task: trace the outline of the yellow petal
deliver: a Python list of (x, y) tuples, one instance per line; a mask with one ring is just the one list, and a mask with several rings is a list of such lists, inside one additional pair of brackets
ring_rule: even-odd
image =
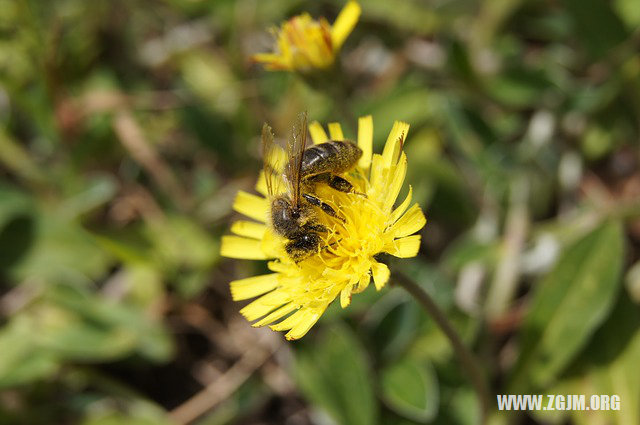
[(260, 53), (252, 56), (251, 59), (255, 62), (265, 63), (269, 64), (277, 62), (280, 60), (280, 55), (272, 53)]
[(283, 171), (285, 166), (288, 162), (288, 158), (286, 150), (278, 145), (272, 147), (270, 162), (270, 164), (276, 171), (281, 172)]
[(371, 274), (367, 272), (367, 273), (360, 277), (360, 279), (358, 283), (357, 288), (352, 290), (352, 293), (360, 293), (364, 291), (368, 286), (371, 280)]
[(401, 215), (405, 212), (409, 205), (411, 201), (412, 197), (412, 188), (413, 187), (409, 186), (409, 191), (406, 197), (402, 203), (392, 212), (391, 218), (391, 222), (396, 222)]
[(268, 195), (268, 189), (266, 183), (266, 179), (265, 174), (263, 170), (261, 170), (255, 187), (256, 191), (265, 197), (269, 196)]
[(244, 220), (240, 220), (233, 223), (231, 227), (231, 232), (239, 236), (243, 236), (255, 239), (262, 239), (267, 229), (267, 226), (263, 224)]
[(309, 310), (304, 313), (300, 318), (298, 318), (297, 322), (285, 336), (286, 340), (295, 340), (303, 337), (318, 320), (321, 316), (322, 312), (317, 312), (314, 310)]
[(344, 140), (344, 136), (341, 127), (339, 123), (329, 123), (328, 126), (331, 140)]
[(419, 234), (410, 236), (394, 240), (391, 244), (385, 247), (385, 252), (400, 258), (407, 258), (416, 256), (419, 250), (420, 246), (421, 237)]
[(355, 1), (349, 1), (343, 8), (336, 19), (331, 29), (331, 34), (332, 46), (335, 51), (339, 50), (350, 33), (351, 33), (357, 22), (361, 13), (360, 5)]
[(351, 302), (352, 294), (352, 287), (351, 285), (347, 285), (340, 293), (340, 303), (342, 308), (344, 308), (348, 307)]
[(390, 276), (390, 270), (385, 264), (377, 262), (373, 262), (371, 269), (372, 271), (375, 286), (377, 290), (381, 290), (388, 281)]
[(421, 229), (426, 223), (426, 219), (418, 204), (415, 204), (387, 231), (392, 233), (395, 238), (398, 238), (410, 235)]
[(274, 273), (271, 274), (255, 276), (230, 282), (230, 288), (233, 300), (238, 301), (256, 297), (272, 290), (278, 285), (278, 274)]
[(308, 311), (308, 309), (300, 309), (280, 322), (269, 326), (273, 331), (281, 331), (288, 330), (296, 326), (299, 321), (303, 319), (305, 315)]
[(294, 69), (290, 59), (284, 55), (266, 54), (257, 54), (252, 57), (253, 61), (257, 63), (263, 63), (266, 70), (273, 71), (293, 71)]
[(362, 155), (358, 162), (358, 166), (365, 171), (369, 169), (371, 162), (373, 139), (373, 125), (372, 116), (370, 115), (358, 119), (358, 145), (362, 151)]
[(268, 258), (261, 248), (261, 241), (259, 240), (236, 236), (223, 236), (221, 246), (221, 255), (228, 258), (249, 259), (266, 259)]
[(399, 121), (395, 121), (392, 129), (388, 137), (383, 150), (383, 156), (385, 167), (389, 167), (395, 164), (400, 155), (404, 141), (406, 138), (410, 127), (407, 123)]
[(403, 184), (406, 175), (407, 165), (407, 160), (406, 155), (402, 152), (400, 159), (395, 167), (393, 167), (393, 175), (391, 176), (391, 180), (388, 184), (387, 192), (383, 206), (383, 211), (390, 211), (398, 196)]
[(252, 324), (253, 327), (258, 327), (267, 325), (275, 321), (280, 319), (298, 308), (295, 303), (291, 302), (291, 303), (285, 305), (281, 307), (269, 314), (259, 321)]
[(284, 249), (283, 238), (274, 233), (274, 231), (269, 227), (265, 232), (263, 237), (261, 241), (261, 248), (262, 250), (268, 258), (276, 258), (281, 257), (286, 255)]
[(289, 263), (284, 263), (280, 261), (269, 261), (267, 264), (268, 269), (274, 272), (286, 274), (290, 267)]
[(290, 302), (285, 295), (280, 291), (276, 290), (266, 294), (252, 302), (240, 310), (240, 312), (247, 320), (252, 321), (263, 317), (285, 304)]
[(386, 187), (383, 185), (384, 169), (383, 159), (381, 155), (377, 154), (373, 154), (371, 164), (370, 177), (369, 179), (371, 187), (378, 192), (382, 192), (386, 190)]
[(335, 54), (330, 38), (331, 27), (327, 20), (322, 16), (318, 21), (320, 25), (319, 30), (314, 32), (316, 41), (312, 44), (318, 52), (318, 68), (324, 68), (329, 66), (334, 62)]
[(323, 128), (319, 122), (315, 121), (309, 124), (309, 131), (314, 144), (318, 144), (323, 143), (329, 140)]
[(239, 191), (233, 205), (233, 209), (248, 217), (252, 218), (263, 223), (265, 223), (267, 219), (269, 207), (268, 199), (263, 198), (243, 191)]

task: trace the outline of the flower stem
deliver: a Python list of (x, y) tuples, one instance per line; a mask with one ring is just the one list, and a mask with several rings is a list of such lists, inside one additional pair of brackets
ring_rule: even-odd
[(452, 346), (462, 365), (468, 374), (472, 384), (478, 396), (481, 407), (481, 417), (480, 424), (486, 423), (490, 405), (489, 398), (489, 390), (485, 375), (483, 373), (478, 360), (465, 346), (462, 340), (445, 315), (440, 309), (427, 292), (423, 290), (420, 286), (407, 276), (401, 272), (395, 271), (392, 274), (393, 281), (401, 286), (411, 294), (424, 308), (437, 324), (450, 341)]

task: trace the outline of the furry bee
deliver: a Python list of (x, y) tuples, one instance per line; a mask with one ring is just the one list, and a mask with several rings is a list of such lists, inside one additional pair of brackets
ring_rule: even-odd
[[(315, 206), (328, 215), (341, 219), (333, 208), (314, 194), (316, 184), (325, 184), (337, 190), (348, 193), (354, 193), (354, 189), (350, 182), (338, 175), (352, 169), (362, 154), (362, 150), (353, 142), (346, 140), (339, 141), (333, 140), (306, 148), (307, 122), (307, 115), (304, 111), (298, 117), (287, 143), (286, 150), (286, 161), (283, 166), (276, 165), (277, 151), (271, 127), (265, 123), (262, 130), (263, 163), (268, 194), (271, 202), (270, 211), (271, 223), (275, 232), (289, 240), (285, 245), (285, 251), (296, 264), (319, 250), (322, 241), (319, 234), (328, 232), (327, 228), (317, 221)], [(285, 191), (278, 190), (281, 182), (285, 184)]]

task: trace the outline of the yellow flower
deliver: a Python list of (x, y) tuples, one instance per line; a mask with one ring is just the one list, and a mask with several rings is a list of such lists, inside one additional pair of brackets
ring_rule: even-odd
[[(327, 234), (320, 234), (323, 239), (323, 249), (298, 263), (293, 262), (284, 251), (285, 239), (274, 233), (269, 223), (270, 201), (265, 198), (267, 193), (264, 174), (260, 176), (256, 189), (263, 197), (240, 191), (234, 203), (234, 209), (255, 221), (241, 220), (234, 223), (230, 229), (235, 235), (223, 236), (221, 254), (226, 257), (248, 259), (274, 259), (267, 264), (272, 273), (233, 281), (230, 285), (233, 300), (243, 300), (259, 297), (240, 311), (255, 326), (269, 325), (274, 330), (287, 331), (286, 339), (297, 339), (305, 335), (321, 316), (331, 302), (339, 296), (343, 309), (350, 304), (352, 294), (363, 292), (372, 279), (378, 291), (389, 281), (390, 271), (386, 265), (376, 260), (376, 254), (386, 253), (403, 258), (417, 256), (420, 244), (420, 235), (415, 235), (426, 223), (425, 217), (417, 203), (410, 207), (412, 191), (410, 186), (406, 198), (394, 209), (394, 204), (402, 187), (407, 168), (407, 159), (402, 147), (410, 125), (396, 121), (389, 135), (382, 154), (372, 154), (373, 124), (371, 116), (359, 118), (357, 144), (364, 151), (354, 171), (341, 175), (348, 179), (360, 194), (339, 192), (324, 185), (317, 185), (316, 195), (333, 207), (341, 219), (317, 212), (318, 221), (330, 230)], [(309, 127), (314, 144), (329, 140), (321, 125), (315, 121)], [(332, 140), (345, 140), (339, 123), (330, 123), (329, 133)]]
[(276, 52), (253, 55), (254, 60), (265, 64), (265, 68), (269, 70), (282, 70), (308, 72), (317, 69), (327, 68), (333, 64), (337, 53), (359, 19), (361, 9), (357, 1), (349, 1), (344, 7), (331, 27), (323, 17), (318, 20), (312, 19), (310, 15), (306, 13), (294, 17), (283, 23), (280, 29), (273, 29), (277, 40)]

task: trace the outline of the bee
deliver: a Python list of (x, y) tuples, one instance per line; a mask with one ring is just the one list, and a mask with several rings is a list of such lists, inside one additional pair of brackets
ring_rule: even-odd
[[(274, 231), (288, 240), (285, 246), (285, 251), (294, 262), (298, 263), (319, 250), (322, 240), (320, 234), (329, 232), (327, 228), (319, 222), (314, 207), (318, 207), (322, 212), (344, 221), (336, 212), (333, 207), (323, 201), (314, 194), (316, 185), (323, 184), (345, 193), (356, 193), (351, 183), (338, 175), (351, 170), (362, 155), (362, 150), (354, 143), (348, 140), (333, 140), (311, 146), (306, 149), (307, 115), (304, 111), (298, 117), (287, 143), (286, 150), (286, 162), (280, 167), (276, 164), (277, 152), (271, 127), (265, 123), (262, 130), (263, 163), (267, 189), (270, 201), (270, 219)], [(284, 191), (278, 189), (282, 182), (285, 186)]]

